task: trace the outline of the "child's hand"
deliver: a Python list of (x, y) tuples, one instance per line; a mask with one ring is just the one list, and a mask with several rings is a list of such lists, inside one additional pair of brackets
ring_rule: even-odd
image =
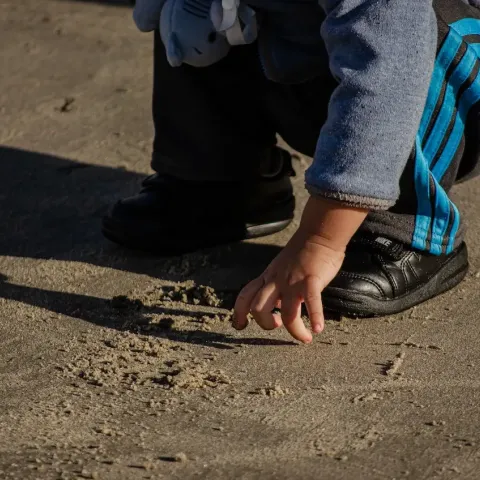
[[(301, 342), (308, 343), (312, 342), (312, 334), (305, 326), (301, 317), (301, 306), (304, 302), (307, 308), (313, 332), (318, 333), (324, 329), (324, 320), (321, 296), (322, 291), (338, 273), (343, 261), (346, 245), (365, 218), (368, 211), (349, 207), (317, 197), (311, 197), (307, 203), (302, 218), (301, 225), (283, 250), (272, 262), (262, 275), (248, 284), (240, 293), (235, 304), (233, 326), (238, 329), (244, 329), (248, 323), (247, 314), (251, 313), (258, 324), (265, 330), (277, 328), (283, 324), (292, 336)], [(271, 313), (274, 308), (280, 308), (281, 314)]]
[[(243, 329), (247, 324), (247, 314), (251, 312), (255, 320), (263, 329), (268, 330), (280, 327), (282, 323), (294, 338), (305, 343), (311, 342), (312, 336), (303, 323), (301, 316), (301, 307), (302, 301), (306, 304), (313, 332), (318, 333), (324, 329), (324, 321), (321, 297), (321, 292), (335, 276), (340, 269), (344, 256), (344, 252), (335, 250), (324, 243), (324, 239), (320, 237), (307, 236), (299, 229), (284, 249), (272, 262), (262, 275), (248, 284), (240, 293), (235, 304), (234, 321), (234, 328)], [(272, 313), (273, 308), (281, 308), (281, 315)]]

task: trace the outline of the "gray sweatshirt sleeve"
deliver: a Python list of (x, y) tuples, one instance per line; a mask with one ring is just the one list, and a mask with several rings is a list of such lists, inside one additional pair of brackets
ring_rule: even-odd
[(328, 118), (320, 134), (313, 163), (306, 173), (306, 184), (310, 193), (338, 200), (348, 204), (374, 209), (387, 209), (395, 203), (399, 195), (399, 181), (413, 147), (427, 95), (437, 47), (437, 24), (431, 0), (319, 0), (327, 15), (321, 31), (329, 55), (331, 71), (339, 83), (330, 100)]

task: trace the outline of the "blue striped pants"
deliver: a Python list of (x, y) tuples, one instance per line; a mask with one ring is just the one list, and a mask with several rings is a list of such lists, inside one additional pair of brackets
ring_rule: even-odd
[(382, 233), (409, 243), (415, 248), (435, 254), (449, 253), (462, 241), (464, 230), (458, 209), (448, 194), (454, 183), (475, 175), (480, 156), (480, 11), (461, 4), (456, 9), (449, 0), (436, 2), (439, 36), (438, 51), (428, 96), (412, 155), (401, 179), (401, 196), (396, 206), (389, 211), (371, 214), (363, 228), (376, 233)]

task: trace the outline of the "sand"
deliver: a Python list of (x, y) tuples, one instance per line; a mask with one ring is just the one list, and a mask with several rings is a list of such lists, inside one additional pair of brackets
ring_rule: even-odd
[[(369, 320), (332, 319), (310, 347), (297, 345), (282, 331), (266, 333), (253, 326), (241, 333), (230, 328), (230, 314), (236, 291), (271, 260), (292, 233), (298, 220), (286, 232), (269, 238), (168, 259), (129, 252), (107, 243), (99, 232), (100, 219), (114, 200), (135, 192), (148, 171), (152, 129), (150, 114), (152, 63), (152, 38), (135, 31), (128, 2), (26, 1), (0, 1), (0, 119), (0, 473), (1, 479), (239, 479), (478, 479), (480, 468), (480, 386), (479, 257), (480, 217), (477, 211), (480, 179), (458, 187), (454, 197), (468, 220), (472, 269), (462, 286), (431, 302), (394, 317)], [(305, 199), (301, 174), (309, 160), (297, 156), (295, 186), (301, 207)]]

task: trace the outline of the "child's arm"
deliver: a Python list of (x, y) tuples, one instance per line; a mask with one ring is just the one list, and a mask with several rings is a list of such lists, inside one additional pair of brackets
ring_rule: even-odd
[[(245, 328), (249, 310), (263, 328), (275, 328), (283, 324), (296, 339), (308, 343), (313, 338), (301, 321), (300, 310), (302, 300), (308, 308), (313, 331), (318, 333), (323, 327), (323, 315), (320, 293), (339, 271), (347, 244), (366, 216), (368, 210), (387, 209), (395, 203), (399, 194), (399, 180), (413, 147), (426, 99), (437, 46), (437, 24), (431, 0), (318, 0), (327, 15), (321, 31), (329, 57), (330, 68), (338, 83), (330, 101), (327, 120), (320, 133), (313, 163), (306, 173), (307, 188), (312, 195), (303, 214), (301, 225), (288, 244), (259, 279), (254, 280), (242, 290), (235, 307), (236, 328)], [(281, 301), (281, 317), (270, 312)]]
[(327, 15), (320, 29), (330, 61), (331, 72), (339, 82), (330, 100), (327, 120), (320, 133), (313, 163), (305, 175), (309, 193), (372, 209), (387, 209), (395, 203), (399, 194), (399, 180), (415, 144), (415, 139), (425, 105), (437, 47), (437, 22), (431, 0), (318, 0)]
[[(299, 228), (282, 252), (277, 256), (261, 276), (248, 284), (240, 293), (236, 301), (233, 326), (238, 329), (244, 329), (248, 323), (247, 316), (250, 311), (258, 324), (267, 330), (279, 327), (283, 324), (293, 337), (305, 343), (311, 342), (312, 334), (306, 329), (301, 318), (301, 303), (305, 303), (308, 310), (313, 332), (318, 333), (322, 331), (324, 326), (321, 292), (338, 272), (343, 261), (346, 246), (367, 215), (368, 210), (345, 206), (338, 202), (327, 200), (320, 197), (311, 197), (306, 205)], [(281, 316), (271, 313), (275, 307), (281, 308)]]

